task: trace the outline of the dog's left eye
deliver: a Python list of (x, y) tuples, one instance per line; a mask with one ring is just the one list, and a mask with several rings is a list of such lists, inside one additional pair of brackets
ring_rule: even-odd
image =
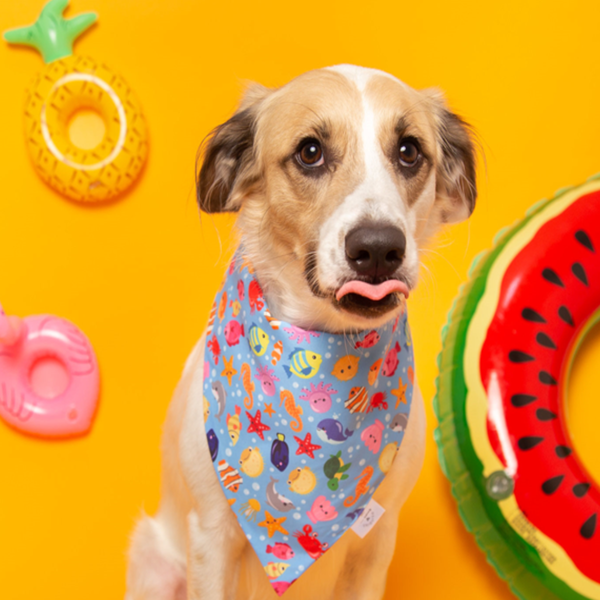
[(313, 139), (309, 139), (304, 141), (300, 146), (297, 153), (297, 158), (303, 166), (312, 167), (317, 167), (324, 164), (324, 157), (322, 148), (319, 142)]
[(418, 142), (413, 138), (403, 138), (399, 144), (399, 158), (402, 165), (406, 167), (414, 167), (418, 161), (421, 154)]

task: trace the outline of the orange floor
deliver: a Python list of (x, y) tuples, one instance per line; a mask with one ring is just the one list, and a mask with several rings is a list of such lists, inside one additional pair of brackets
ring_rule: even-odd
[[(484, 2), (478, 1), (281, 3), (277, 2), (200, 2), (196, 0), (72, 0), (70, 14), (98, 10), (100, 21), (76, 46), (76, 52), (103, 60), (125, 76), (140, 98), (150, 130), (150, 156), (139, 183), (117, 203), (94, 207), (67, 202), (37, 178), (26, 155), (22, 126), (23, 91), (43, 63), (32, 51), (0, 45), (0, 132), (0, 300), (7, 312), (21, 315), (51, 313), (69, 318), (85, 331), (96, 348), (102, 371), (102, 398), (93, 431), (86, 438), (63, 442), (38, 441), (0, 424), (0, 597), (9, 600), (111, 600), (123, 597), (127, 537), (141, 508), (152, 513), (158, 502), (160, 430), (166, 407), (186, 356), (203, 329), (221, 273), (219, 239), (227, 247), (232, 220), (228, 217), (198, 218), (194, 197), (194, 160), (201, 139), (232, 112), (245, 79), (275, 87), (307, 69), (344, 62), (382, 68), (417, 88), (437, 86), (446, 91), (450, 104), (474, 125), (487, 159), (479, 168), (480, 200), (471, 222), (445, 232), (426, 254), (421, 286), (409, 302), (419, 377), (429, 416), (426, 463), (418, 485), (402, 513), (396, 553), (385, 599), (508, 600), (512, 596), (464, 529), (438, 464), (432, 433), (436, 423), (431, 408), (442, 324), (473, 257), (491, 244), (495, 231), (521, 217), (527, 206), (565, 185), (578, 183), (600, 169), (600, 87), (597, 34), (600, 6), (597, 2)], [(599, 452), (595, 436), (599, 414), (593, 364), (600, 355), (598, 335), (574, 376), (571, 421), (579, 451), (598, 477)], [(39, 0), (2, 1), (0, 31), (34, 21), (42, 5)]]

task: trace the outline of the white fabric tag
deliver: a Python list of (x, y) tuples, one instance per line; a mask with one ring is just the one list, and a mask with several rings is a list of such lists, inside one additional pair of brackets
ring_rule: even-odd
[(364, 538), (385, 512), (385, 509), (374, 500), (372, 498), (351, 528), (359, 537)]

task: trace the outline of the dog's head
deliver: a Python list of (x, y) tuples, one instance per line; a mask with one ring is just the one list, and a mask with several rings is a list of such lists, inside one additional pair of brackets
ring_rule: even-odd
[(238, 222), (245, 250), (254, 266), (274, 316), (304, 327), (338, 331), (378, 326), (396, 314), (403, 295), (407, 296), (418, 280), (420, 249), (442, 224), (465, 220), (473, 210), (476, 198), (474, 149), (468, 126), (448, 109), (437, 91), (417, 91), (384, 72), (347, 65), (307, 72), (279, 89), (271, 90), (255, 85), (248, 89), (237, 112), (226, 122), (215, 129), (205, 145), (203, 162), (197, 180), (198, 202), (205, 212), (240, 211)]

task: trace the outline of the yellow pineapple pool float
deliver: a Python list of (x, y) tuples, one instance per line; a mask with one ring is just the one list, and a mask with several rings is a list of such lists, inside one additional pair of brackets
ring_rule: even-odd
[[(96, 13), (85, 13), (65, 21), (62, 14), (70, 0), (49, 0), (35, 24), (6, 32), (3, 37), (10, 43), (32, 46), (40, 52), (46, 65), (36, 77), (27, 91), (25, 106), (25, 127), (26, 143), (36, 171), (45, 182), (57, 191), (74, 200), (92, 202), (110, 199), (127, 189), (138, 177), (146, 159), (148, 150), (147, 131), (139, 103), (125, 80), (101, 63), (88, 57), (72, 56), (72, 47), (74, 39), (95, 22)], [(72, 117), (81, 110), (92, 110), (101, 116), (105, 130), (102, 141), (90, 150), (74, 145), (69, 134), (69, 124)]]

